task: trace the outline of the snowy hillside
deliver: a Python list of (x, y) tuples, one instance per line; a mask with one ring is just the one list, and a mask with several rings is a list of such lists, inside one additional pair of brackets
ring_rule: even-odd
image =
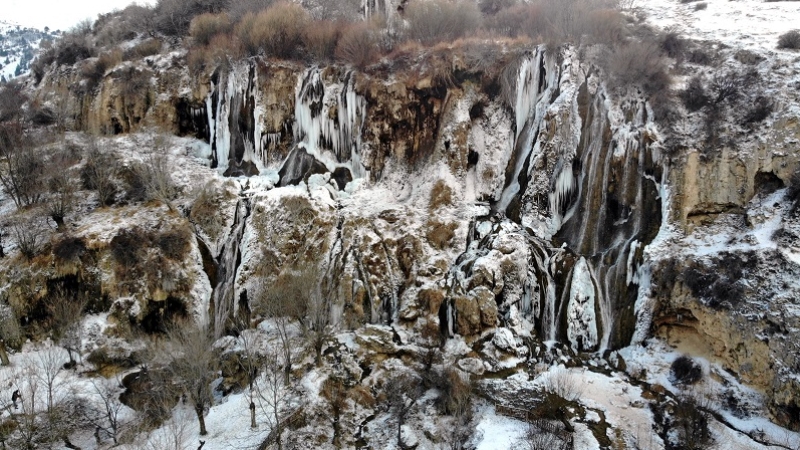
[(0, 81), (9, 80), (28, 73), (30, 69), (30, 65), (35, 57), (40, 45), (43, 40), (55, 40), (61, 35), (60, 31), (41, 30), (25, 27), (0, 20)]

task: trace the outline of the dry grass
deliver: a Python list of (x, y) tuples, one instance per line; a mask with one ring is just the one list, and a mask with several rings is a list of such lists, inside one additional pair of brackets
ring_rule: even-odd
[(334, 60), (336, 49), (344, 28), (342, 23), (326, 20), (309, 22), (303, 35), (303, 43), (306, 53), (312, 61), (327, 62)]
[(428, 221), (427, 226), (426, 236), (430, 244), (435, 248), (441, 250), (446, 248), (452, 241), (455, 236), (455, 231), (457, 227), (457, 223), (444, 223), (436, 219), (432, 219)]
[(453, 202), (453, 190), (442, 180), (437, 180), (432, 189), (429, 204), (429, 209), (431, 212), (435, 211), (444, 206), (450, 206)]
[(249, 55), (257, 55), (263, 53), (267, 56), (282, 59), (291, 59), (297, 57), (299, 49), (303, 39), (303, 34), (310, 19), (305, 9), (296, 4), (281, 2), (257, 14), (249, 13), (245, 15), (236, 27), (234, 32)]

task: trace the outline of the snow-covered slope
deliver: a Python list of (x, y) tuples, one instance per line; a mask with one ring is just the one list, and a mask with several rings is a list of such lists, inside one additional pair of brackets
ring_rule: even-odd
[(27, 74), (30, 69), (30, 64), (35, 57), (42, 40), (52, 40), (60, 36), (60, 32), (52, 32), (48, 29), (43, 31), (0, 20), (0, 81), (4, 80), (8, 81), (16, 77)]

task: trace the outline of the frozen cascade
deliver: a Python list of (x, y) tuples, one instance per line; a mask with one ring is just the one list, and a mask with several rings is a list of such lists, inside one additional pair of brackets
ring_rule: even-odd
[(363, 178), (367, 173), (361, 162), (361, 134), (366, 114), (366, 100), (356, 93), (353, 72), (346, 72), (338, 83), (326, 85), (323, 79), (321, 69), (316, 67), (308, 70), (299, 78), (296, 90), (294, 135), (295, 143), (324, 165), (330, 173), (341, 167), (347, 168), (353, 178)]
[(521, 61), (516, 80), (516, 94), (514, 100), (515, 133), (512, 159), (506, 171), (506, 178), (505, 185), (499, 200), (494, 206), (494, 211), (505, 212), (511, 203), (519, 194), (522, 189), (520, 182), (520, 176), (532, 157), (531, 153), (535, 151), (537, 147), (534, 143), (551, 99), (553, 89), (557, 86), (558, 78), (558, 70), (550, 70), (547, 66), (545, 46), (537, 46), (533, 54)]
[[(247, 311), (239, 310), (240, 306), (235, 297), (235, 281), (239, 265), (241, 261), (241, 252), (240, 245), (251, 210), (250, 198), (242, 197), (237, 203), (233, 226), (227, 242), (223, 246), (217, 259), (218, 263), (217, 286), (214, 287), (211, 306), (214, 319), (214, 337), (218, 338), (225, 334), (230, 320)], [(243, 307), (248, 308), (245, 300)]]
[(581, 257), (573, 268), (572, 279), (569, 291), (569, 301), (567, 305), (567, 338), (572, 347), (576, 349), (591, 349), (597, 345), (598, 336), (597, 323), (595, 316), (595, 288), (591, 270), (585, 258)]
[(209, 123), (209, 142), (212, 148), (212, 167), (217, 168), (227, 176), (248, 176), (257, 175), (263, 167), (265, 159), (260, 116), (260, 111), (257, 105), (258, 94), (257, 83), (257, 72), (254, 64), (234, 66), (228, 74), (218, 72), (212, 77), (210, 93), (206, 100), (207, 115)]

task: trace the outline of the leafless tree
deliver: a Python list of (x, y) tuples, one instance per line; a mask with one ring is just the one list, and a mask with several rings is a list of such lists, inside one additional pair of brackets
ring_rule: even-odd
[(0, 123), (0, 183), (5, 193), (11, 197), (17, 207), (23, 207), (38, 202), (44, 190), (44, 186), (42, 174), (45, 167), (41, 152), (33, 145), (30, 137), (21, 123), (17, 122)]
[(269, 318), (275, 326), (279, 339), (283, 362), (284, 384), (289, 384), (293, 359), (293, 351), (297, 344), (291, 332), (291, 325), (293, 321), (301, 323), (308, 310), (308, 300), (314, 291), (312, 274), (305, 272), (288, 271), (279, 275), (274, 283), (269, 284), (262, 279), (256, 287), (253, 308), (255, 313)]
[(206, 326), (194, 324), (174, 329), (169, 334), (169, 338), (166, 348), (168, 352), (169, 362), (165, 369), (170, 375), (178, 390), (184, 394), (196, 414), (200, 429), (200, 435), (204, 437), (207, 433), (204, 416), (206, 409), (210, 407), (213, 400), (211, 383), (216, 376), (217, 366), (217, 361), (212, 352), (213, 341), (210, 333)]
[(73, 354), (77, 354), (80, 358), (80, 350), (82, 335), (82, 330), (81, 315), (87, 303), (87, 299), (82, 296), (72, 295), (61, 289), (56, 289), (50, 296), (47, 305), (48, 311), (53, 321), (52, 331), (54, 338), (68, 353), (70, 367), (76, 364)]
[(399, 446), (402, 446), (402, 428), (405, 423), (407, 416), (417, 403), (422, 394), (422, 382), (409, 374), (399, 374), (389, 379), (386, 383), (383, 390), (389, 411), (394, 415), (397, 421), (397, 441)]
[(238, 338), (243, 350), (239, 352), (237, 361), (242, 371), (246, 374), (248, 407), (250, 412), (251, 428), (256, 429), (258, 425), (256, 419), (256, 407), (255, 402), (256, 398), (255, 383), (261, 368), (261, 359), (258, 350), (257, 330), (242, 329)]
[(34, 258), (39, 252), (41, 246), (50, 230), (41, 217), (35, 211), (24, 214), (20, 214), (13, 218), (7, 222), (10, 233), (17, 245), (17, 247), (22, 255), (28, 259)]
[(290, 413), (289, 409), (293, 393), (292, 388), (284, 383), (284, 378), (281, 368), (281, 351), (273, 346), (267, 346), (264, 350), (262, 371), (256, 380), (256, 390), (258, 403), (271, 430), (270, 435), (274, 440), (279, 450), (282, 450), (282, 440), (281, 436), (284, 430), (284, 422)]
[(37, 357), (35, 362), (36, 366), (35, 375), (41, 383), (46, 395), (46, 408), (47, 412), (51, 412), (54, 408), (57, 402), (61, 400), (62, 390), (58, 379), (58, 375), (61, 371), (63, 366), (63, 355), (60, 348), (54, 346), (49, 344), (45, 344), (36, 353)]
[(129, 423), (123, 420), (123, 413), (126, 408), (120, 400), (119, 396), (121, 391), (119, 379), (92, 379), (90, 382), (94, 390), (93, 397), (95, 401), (89, 403), (90, 405), (85, 410), (85, 416), (88, 423), (95, 427), (95, 436), (99, 445), (101, 440), (100, 433), (101, 431), (112, 440), (115, 445), (118, 444), (118, 439), (122, 430)]
[(58, 229), (63, 229), (64, 221), (67, 215), (72, 212), (77, 201), (77, 194), (78, 186), (76, 182), (68, 168), (57, 165), (51, 165), (50, 172), (47, 183), (49, 192), (45, 201), (45, 209), (48, 216), (55, 222)]
[(90, 136), (88, 147), (84, 156), (85, 162), (80, 174), (84, 187), (88, 189), (96, 190), (98, 194), (98, 200), (101, 206), (106, 206), (112, 203), (117, 190), (114, 180), (117, 170), (117, 161), (114, 155), (103, 152), (99, 149), (99, 143), (96, 136)]
[(4, 302), (0, 302), (0, 365), (9, 366), (10, 362), (7, 350), (7, 344), (19, 341), (21, 334), (19, 323), (14, 313), (13, 309)]

